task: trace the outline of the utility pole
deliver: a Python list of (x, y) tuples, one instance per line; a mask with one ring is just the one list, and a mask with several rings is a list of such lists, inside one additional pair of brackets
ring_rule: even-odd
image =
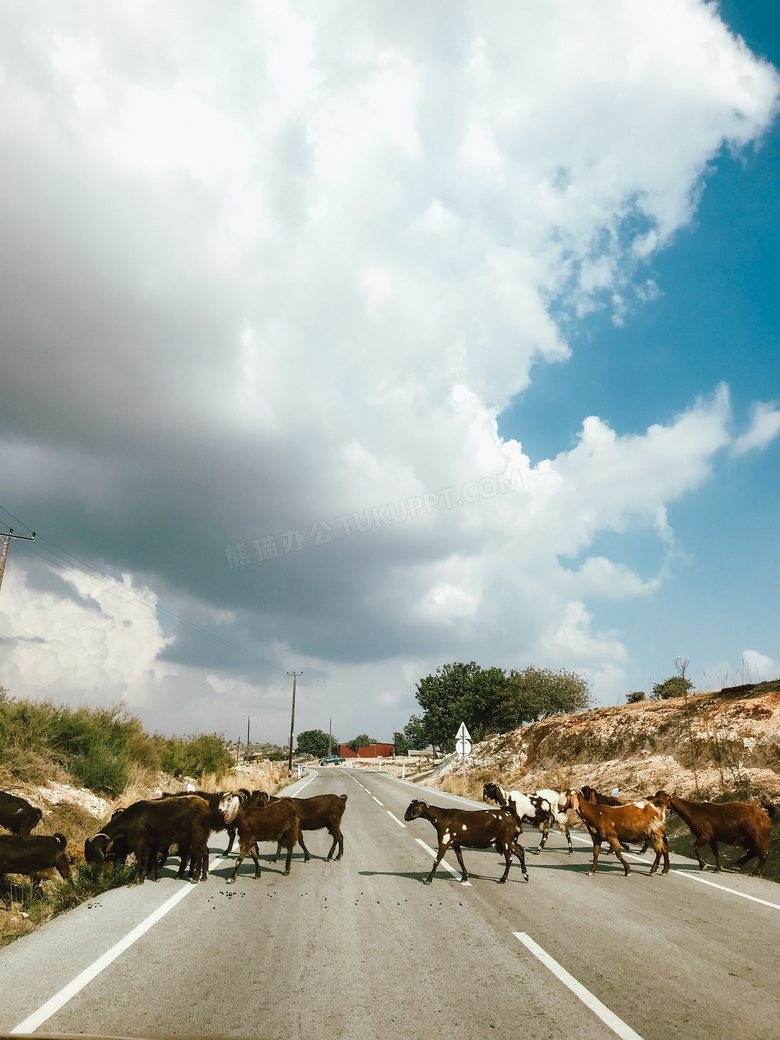
[(0, 534), (0, 536), (3, 540), (2, 554), (0, 556), (0, 585), (1, 587), (10, 542), (12, 538), (27, 540), (34, 540), (36, 536), (34, 531), (31, 536), (25, 536), (14, 534), (13, 529), (9, 529), (7, 533)]
[(246, 716), (247, 720), (247, 739), (246, 743), (247, 749), (247, 754), (249, 753), (250, 735), (250, 721), (253, 716), (251, 714)]
[(295, 705), (296, 693), (296, 683), (298, 675), (302, 675), (304, 673), (292, 671), (286, 673), (293, 676), (292, 702), (291, 719), (291, 724), (288, 763), (288, 773), (292, 774), (292, 762), (293, 750), (294, 728)]

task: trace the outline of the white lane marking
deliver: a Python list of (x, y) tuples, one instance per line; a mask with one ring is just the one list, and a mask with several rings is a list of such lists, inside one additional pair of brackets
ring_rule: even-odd
[[(780, 905), (730, 888), (727, 886), (710, 881), (689, 870), (684, 870), (676, 868), (672, 868), (669, 873), (679, 876), (716, 888), (733, 895), (776, 909), (780, 910)], [(649, 865), (652, 861), (632, 854), (624, 853), (626, 857)], [(576, 840), (585, 842), (592, 845), (591, 840), (583, 838), (577, 835), (572, 835)]]
[(674, 869), (670, 873), (710, 886), (768, 907), (780, 910), (780, 905), (762, 899), (754, 896), (731, 889), (728, 887), (708, 880), (690, 871), (685, 871)]
[[(460, 881), (461, 877), (460, 872), (456, 870), (447, 863), (446, 860), (442, 859), (439, 865), (442, 866)], [(435, 860), (436, 858), (436, 852), (431, 848), (421, 839), (417, 838), (416, 840), (430, 855)], [(471, 882), (469, 881), (461, 881), (461, 884), (465, 887), (472, 887)]]
[(288, 797), (298, 797), (300, 791), (304, 789), (313, 779), (317, 778), (317, 774), (315, 772), (308, 780), (299, 787), (296, 790), (295, 794)]
[[(12, 1034), (23, 1033), (32, 1033), (74, 997), (107, 967), (140, 938), (156, 923), (196, 887), (189, 883), (180, 889), (154, 912), (61, 990), (35, 1012), (11, 1030)], [(225, 857), (221, 856), (210, 864), (209, 871), (219, 865)]]
[(515, 937), (562, 982), (622, 1040), (642, 1040), (642, 1037), (609, 1009), (567, 971), (539, 945), (524, 932), (514, 932)]
[(387, 813), (398, 825), (404, 829), (406, 829), (406, 824), (398, 819), (390, 810), (386, 810)]
[(379, 805), (383, 807), (383, 803), (373, 795), (371, 795), (371, 796), (375, 802)]

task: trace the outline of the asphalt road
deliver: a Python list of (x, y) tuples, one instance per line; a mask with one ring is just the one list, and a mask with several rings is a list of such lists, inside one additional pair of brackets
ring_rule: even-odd
[[(440, 867), (431, 887), (420, 883), (430, 870), (436, 832), (424, 819), (403, 824), (403, 813), (413, 796), (441, 805), (477, 805), (380, 774), (329, 767), (287, 790), (304, 796), (331, 791), (348, 794), (343, 861), (325, 862), (331, 840), (325, 831), (307, 835), (312, 862), (295, 853), (290, 877), (282, 876), (283, 862), (271, 864), (272, 846), (261, 847), (262, 877), (256, 881), (248, 858), (234, 887), (225, 885), (235, 859), (219, 859), (226, 835), (214, 835), (210, 880), (196, 887), (176, 880), (170, 867), (161, 883), (112, 891), (0, 951), (0, 1032), (156, 1037), (178, 1035), (225, 1037), (426, 1040), (454, 1033), (465, 1039), (506, 1036), (549, 1040), (637, 1040), (776, 1040), (780, 1035), (780, 885), (736, 874), (700, 873), (695, 863), (675, 856), (669, 877), (648, 877), (650, 857), (631, 859), (634, 872), (627, 880), (613, 857), (602, 856), (598, 876), (588, 878), (592, 846), (580, 836), (570, 857), (562, 837), (554, 833), (542, 855), (527, 854), (530, 883), (524, 884), (516, 860), (505, 885), (496, 884), (504, 863), (495, 851), (463, 850), (471, 881), (461, 885), (454, 854), (447, 854), (457, 876)], [(525, 848), (537, 846), (537, 832), (523, 834)]]

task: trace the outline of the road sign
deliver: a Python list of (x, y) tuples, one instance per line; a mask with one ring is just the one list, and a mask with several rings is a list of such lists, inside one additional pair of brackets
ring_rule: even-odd
[(465, 758), (470, 753), (472, 746), (471, 737), (466, 725), (462, 722), (456, 734), (456, 752)]

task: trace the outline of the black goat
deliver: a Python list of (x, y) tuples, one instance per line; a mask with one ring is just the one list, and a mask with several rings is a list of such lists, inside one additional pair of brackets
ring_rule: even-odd
[(16, 874), (34, 875), (39, 872), (56, 869), (64, 879), (70, 880), (70, 867), (65, 851), (68, 840), (60, 832), (53, 835), (17, 836), (0, 836), (0, 875), (11, 873)]
[(210, 832), (211, 811), (207, 802), (196, 796), (150, 801), (138, 801), (113, 817), (100, 833), (85, 842), (85, 857), (88, 863), (103, 863), (111, 843), (118, 843), (125, 854), (134, 853), (137, 867), (132, 882), (143, 883), (152, 857), (156, 882), (162, 876), (156, 852), (160, 849), (167, 850), (171, 844), (177, 843), (182, 859), (178, 875), (182, 878), (187, 859), (191, 862), (190, 873), (194, 883), (208, 877), (208, 840)]
[(424, 884), (431, 884), (436, 870), (448, 848), (454, 848), (462, 873), (461, 881), (468, 881), (468, 876), (462, 856), (461, 847), (482, 848), (495, 847), (504, 856), (506, 865), (504, 873), (498, 883), (504, 883), (508, 877), (513, 852), (519, 859), (524, 880), (529, 880), (525, 864), (524, 848), (515, 842), (519, 824), (515, 815), (509, 810), (457, 810), (431, 806), (420, 800), (412, 800), (404, 815), (406, 821), (424, 818), (433, 824), (437, 832), (439, 847), (431, 872), (424, 880)]
[(23, 837), (28, 836), (41, 820), (43, 812), (38, 808), (33, 806), (24, 799), (6, 792), (0, 792), (0, 825), (10, 831), (16, 836)]

